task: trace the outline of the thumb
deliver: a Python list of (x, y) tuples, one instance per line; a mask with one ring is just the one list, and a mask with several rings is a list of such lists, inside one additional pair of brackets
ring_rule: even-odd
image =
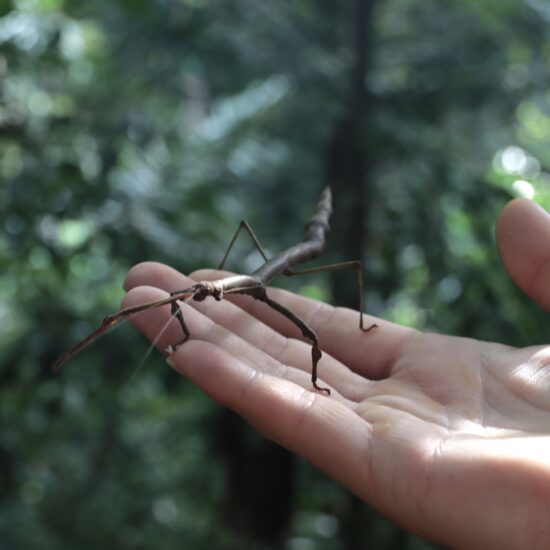
[(525, 293), (546, 310), (550, 310), (550, 215), (534, 202), (526, 199), (515, 199), (506, 205), (497, 221), (496, 234), (497, 243), (502, 260), (509, 275), (514, 281)]

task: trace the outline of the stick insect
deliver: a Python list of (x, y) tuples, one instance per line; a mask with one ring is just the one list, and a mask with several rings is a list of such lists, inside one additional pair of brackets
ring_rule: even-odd
[(330, 227), (329, 222), (332, 211), (332, 196), (330, 187), (326, 187), (323, 191), (314, 214), (306, 226), (304, 240), (269, 259), (253, 230), (246, 220), (241, 221), (218, 268), (222, 270), (234, 243), (243, 228), (248, 234), (266, 263), (249, 275), (236, 275), (213, 281), (201, 281), (188, 288), (171, 292), (166, 298), (126, 308), (104, 318), (100, 326), (88, 336), (60, 355), (51, 366), (55, 371), (111, 328), (138, 313), (171, 303), (172, 316), (177, 318), (183, 333), (183, 340), (176, 345), (168, 347), (167, 352), (172, 353), (190, 338), (190, 332), (185, 322), (182, 310), (178, 302), (193, 300), (199, 302), (210, 296), (219, 302), (227, 294), (245, 294), (263, 302), (288, 319), (298, 327), (304, 337), (310, 341), (312, 346), (311, 353), (312, 360), (311, 381), (315, 389), (330, 396), (330, 389), (317, 384), (317, 366), (322, 355), (317, 336), (311, 327), (291, 311), (268, 296), (267, 285), (279, 275), (292, 276), (351, 268), (356, 270), (359, 290), (359, 328), (366, 333), (376, 327), (376, 323), (366, 328), (363, 323), (363, 310), (364, 296), (362, 263), (357, 260), (298, 270), (294, 270), (293, 266), (312, 260), (321, 254), (325, 246), (326, 237)]

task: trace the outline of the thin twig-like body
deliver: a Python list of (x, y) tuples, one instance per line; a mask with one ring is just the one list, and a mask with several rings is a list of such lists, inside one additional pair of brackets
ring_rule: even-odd
[[(330, 187), (326, 187), (323, 191), (315, 212), (306, 227), (305, 237), (302, 242), (287, 249), (268, 260), (258, 240), (249, 225), (244, 220), (236, 232), (222, 261), (222, 268), (241, 227), (246, 229), (264, 258), (265, 263), (250, 275), (237, 275), (213, 281), (200, 281), (188, 289), (172, 292), (167, 298), (127, 308), (105, 318), (99, 328), (59, 357), (52, 366), (56, 370), (63, 364), (94, 341), (105, 332), (120, 322), (140, 312), (171, 303), (172, 313), (177, 318), (185, 337), (181, 344), (187, 340), (190, 335), (182, 314), (178, 301), (189, 300), (201, 301), (210, 296), (217, 300), (221, 300), (225, 294), (236, 293), (249, 295), (265, 303), (286, 317), (298, 327), (304, 336), (312, 342), (312, 383), (315, 388), (330, 395), (330, 389), (317, 386), (317, 364), (322, 355), (315, 332), (302, 320), (282, 305), (269, 298), (267, 294), (267, 285), (279, 275), (293, 275), (297, 274), (292, 267), (314, 259), (322, 253), (330, 227), (329, 223), (332, 210), (332, 199)], [(305, 270), (305, 272), (325, 271), (345, 267), (354, 267), (358, 270), (361, 298), (362, 303), (362, 269), (360, 262), (345, 262), (347, 263)], [(363, 329), (362, 304), (360, 310), (360, 328), (368, 331), (376, 325)], [(171, 346), (168, 351), (173, 352), (178, 346)]]

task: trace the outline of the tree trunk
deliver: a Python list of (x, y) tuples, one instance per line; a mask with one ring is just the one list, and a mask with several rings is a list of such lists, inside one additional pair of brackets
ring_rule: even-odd
[[(354, 39), (355, 61), (350, 77), (347, 105), (349, 109), (336, 124), (328, 144), (325, 159), (325, 185), (332, 185), (334, 198), (333, 241), (338, 243), (339, 261), (359, 259), (364, 262), (368, 231), (368, 219), (370, 187), (369, 168), (375, 160), (369, 158), (367, 129), (369, 128), (368, 120), (373, 108), (373, 100), (364, 84), (371, 54), (371, 41), (373, 0), (356, 0), (355, 11), (356, 30)], [(379, 531), (376, 527), (380, 515), (351, 494), (342, 519), (343, 539), (346, 550), (352, 550), (380, 546)], [(354, 308), (358, 307), (358, 293), (352, 273), (334, 272), (332, 280), (332, 295), (335, 304)]]
[[(372, 100), (365, 86), (365, 80), (370, 54), (371, 21), (372, 17), (373, 0), (356, 0), (355, 13), (356, 29), (353, 47), (355, 54), (355, 62), (350, 74), (347, 104), (349, 109), (336, 124), (328, 144), (325, 159), (325, 185), (331, 185), (333, 189), (335, 213), (333, 227), (333, 242), (338, 242), (338, 248), (341, 252), (341, 260), (363, 259), (367, 237), (368, 196), (369, 192), (367, 139), (364, 133), (371, 108)], [(334, 274), (332, 289), (335, 303), (357, 308), (358, 292), (352, 283), (353, 275), (349, 273), (339, 273)]]
[(294, 458), (292, 454), (281, 447), (258, 436), (238, 415), (227, 409), (220, 409), (213, 417), (214, 427), (210, 432), (214, 437), (214, 446), (224, 463), (226, 486), (223, 508), (224, 522), (229, 529), (257, 542), (268, 544), (276, 544), (281, 542), (288, 526), (292, 511), (291, 502), (293, 487)]

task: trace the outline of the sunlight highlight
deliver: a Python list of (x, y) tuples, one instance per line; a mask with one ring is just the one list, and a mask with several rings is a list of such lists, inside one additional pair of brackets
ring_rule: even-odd
[(512, 188), (517, 195), (524, 198), (533, 199), (535, 195), (535, 190), (532, 184), (524, 180), (517, 180), (512, 184)]

